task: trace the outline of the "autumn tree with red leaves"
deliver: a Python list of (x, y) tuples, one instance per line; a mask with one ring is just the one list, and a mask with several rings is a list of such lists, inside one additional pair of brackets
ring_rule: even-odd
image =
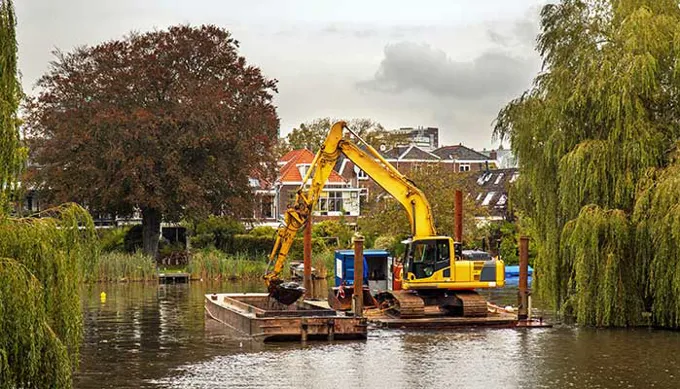
[(35, 166), (30, 177), (50, 200), (56, 202), (76, 201), (94, 212), (130, 215), (136, 208), (142, 212), (144, 251), (152, 256), (157, 252), (161, 221), (218, 213), (239, 216), (252, 213), (248, 176), (255, 170), (269, 171), (276, 164), (271, 151), (278, 137), (279, 119), (272, 101), (276, 88), (276, 80), (266, 78), (257, 67), (247, 64), (245, 58), (238, 54), (239, 43), (224, 29), (210, 25), (201, 27), (173, 26), (167, 30), (132, 34), (125, 38), (79, 49), (67, 54), (56, 52), (49, 71), (38, 80), (39, 94), (27, 102), (27, 133)]

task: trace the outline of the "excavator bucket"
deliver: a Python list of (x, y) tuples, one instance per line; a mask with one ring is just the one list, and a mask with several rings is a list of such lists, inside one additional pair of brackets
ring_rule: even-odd
[(306, 289), (295, 282), (285, 282), (282, 280), (273, 280), (269, 285), (269, 296), (273, 298), (280, 303), (286, 305), (292, 304), (305, 294)]

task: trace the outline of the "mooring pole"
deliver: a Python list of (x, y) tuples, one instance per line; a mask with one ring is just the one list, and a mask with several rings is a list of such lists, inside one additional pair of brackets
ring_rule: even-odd
[(455, 232), (454, 237), (456, 241), (462, 243), (463, 237), (463, 195), (461, 190), (455, 190), (454, 215), (454, 224)]
[(528, 287), (528, 251), (529, 237), (525, 236), (521, 236), (519, 246), (519, 295), (518, 320), (526, 320), (528, 316), (528, 294), (529, 296)]
[(363, 275), (364, 271), (363, 266), (363, 250), (364, 238), (360, 235), (354, 236), (354, 280), (353, 282), (354, 286), (353, 301), (354, 315), (361, 317), (363, 314)]
[(312, 244), (312, 218), (310, 217), (304, 230), (303, 241), (303, 264), (304, 270), (303, 281), (303, 285), (305, 289), (305, 298), (310, 298), (313, 296), (312, 291), (311, 268)]

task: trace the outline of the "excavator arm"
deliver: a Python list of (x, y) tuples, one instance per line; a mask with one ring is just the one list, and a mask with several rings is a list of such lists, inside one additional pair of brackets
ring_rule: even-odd
[(388, 193), (401, 203), (407, 213), (414, 238), (432, 236), (436, 235), (431, 208), (425, 196), (413, 183), (390, 164), (371, 146), (361, 139), (356, 133), (352, 133), (365, 147), (367, 151), (363, 150), (343, 135), (345, 127), (351, 132), (343, 120), (333, 125), (322, 147), (316, 155), (297, 192), (294, 203), (286, 211), (283, 225), (278, 229), (275, 243), (269, 257), (268, 271), (264, 278), (271, 296), (283, 304), (291, 304), (304, 293), (304, 289), (295, 283), (284, 283), (280, 276), (289, 251), (298, 230), (305, 226), (312, 214), (313, 209), (340, 155), (344, 155), (369, 176)]

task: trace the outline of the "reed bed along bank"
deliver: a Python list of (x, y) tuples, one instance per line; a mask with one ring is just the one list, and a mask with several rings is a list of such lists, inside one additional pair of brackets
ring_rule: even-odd
[(107, 252), (101, 254), (94, 268), (94, 281), (103, 282), (134, 281), (149, 281), (157, 279), (156, 263), (152, 258), (141, 253), (136, 253), (132, 254), (117, 252)]
[(257, 279), (263, 276), (267, 267), (267, 257), (252, 258), (244, 254), (230, 255), (216, 249), (205, 249), (192, 253), (187, 270), (191, 275), (191, 279), (228, 279), (232, 280), (241, 279)]

